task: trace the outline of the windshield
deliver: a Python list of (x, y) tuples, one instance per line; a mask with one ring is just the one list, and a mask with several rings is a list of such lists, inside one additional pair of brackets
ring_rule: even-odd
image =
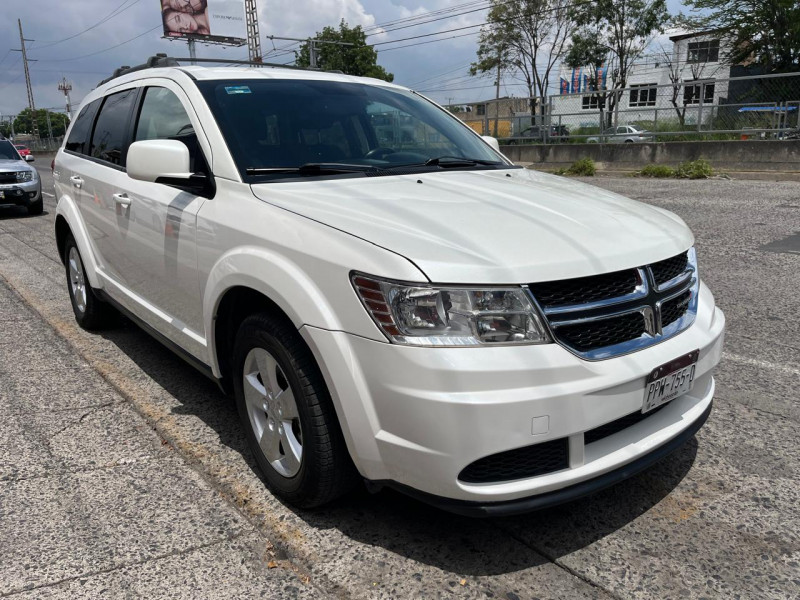
[(9, 142), (4, 140), (0, 140), (0, 160), (21, 160), (16, 150), (13, 145)]
[[(365, 173), (392, 174), (394, 169), (438, 170), (445, 168), (475, 169), (510, 168), (503, 158), (456, 119), (426, 100), (408, 91), (380, 86), (338, 81), (282, 80), (251, 80), (198, 82), (245, 180), (258, 181), (298, 176), (297, 169), (308, 175), (352, 175)], [(308, 170), (308, 165), (333, 165), (348, 167), (343, 169)]]

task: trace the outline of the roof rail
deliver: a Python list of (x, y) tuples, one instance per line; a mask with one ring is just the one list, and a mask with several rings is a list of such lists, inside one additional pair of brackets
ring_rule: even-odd
[[(176, 58), (167, 56), (165, 53), (159, 53), (147, 59), (145, 63), (133, 67), (127, 66), (122, 66), (116, 69), (111, 76), (99, 82), (98, 86), (102, 85), (120, 76), (130, 73), (150, 68), (169, 67), (176, 67), (183, 66), (179, 63), (220, 63), (224, 65), (240, 65), (313, 71), (322, 71), (319, 69), (314, 69), (278, 63), (269, 63), (256, 61), (209, 58)], [(331, 70), (326, 72), (342, 74), (343, 72), (339, 70)]]
[(98, 86), (102, 85), (120, 76), (130, 73), (150, 68), (167, 67), (171, 67), (180, 66), (177, 60), (168, 56), (164, 53), (159, 53), (149, 57), (145, 63), (133, 67), (127, 66), (122, 66), (116, 69), (111, 76), (99, 82)]

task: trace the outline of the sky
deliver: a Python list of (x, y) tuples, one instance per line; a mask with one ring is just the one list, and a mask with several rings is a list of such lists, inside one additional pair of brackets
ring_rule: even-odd
[[(71, 99), (74, 106), (103, 79), (119, 66), (139, 64), (155, 53), (163, 52), (176, 57), (189, 56), (186, 42), (161, 39), (160, 0), (2, 0), (4, 18), (0, 20), (0, 120), (28, 106), (21, 55), (17, 19), (22, 23), (28, 54), (36, 108), (64, 109), (66, 99), (57, 86), (64, 76), (72, 85)], [(485, 21), (487, 0), (257, 0), (263, 53), (270, 52), (265, 61), (290, 62), (294, 56), (287, 51), (298, 46), (287, 41), (269, 40), (266, 36), (307, 38), (328, 25), (337, 25), (342, 18), (351, 25), (360, 25), (370, 34), (366, 41), (377, 45), (379, 63), (395, 75), (395, 82), (418, 90), (442, 103), (470, 102), (494, 97), (493, 76), (469, 77), (467, 71), (475, 56), (479, 27), (469, 27)], [(197, 44), (197, 57), (247, 59), (247, 47), (208, 46)], [(427, 24), (408, 27), (412, 22), (389, 25), (395, 21), (444, 9), (453, 9), (450, 13), (439, 13), (427, 19), (448, 16)], [(524, 96), (524, 87), (516, 80), (504, 77), (501, 95)], [(459, 30), (407, 41), (394, 41), (458, 28)], [(682, 10), (680, 0), (667, 0), (672, 13)]]

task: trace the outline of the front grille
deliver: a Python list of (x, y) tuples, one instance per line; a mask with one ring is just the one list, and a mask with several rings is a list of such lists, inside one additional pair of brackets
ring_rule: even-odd
[(582, 304), (615, 298), (632, 293), (639, 283), (636, 271), (632, 269), (599, 275), (567, 280), (555, 281), (531, 284), (530, 288), (543, 308), (557, 307), (567, 305)]
[(554, 440), (507, 451), (482, 458), (472, 463), (462, 470), (458, 478), (465, 483), (495, 483), (538, 476), (569, 468), (568, 447), (567, 437)]
[(0, 172), (0, 183), (17, 183), (17, 176), (16, 172)]
[[(529, 289), (543, 311), (556, 341), (580, 356), (592, 360), (605, 359), (641, 349), (677, 333), (690, 325), (696, 312), (699, 281), (696, 275), (696, 262), (694, 248), (675, 256), (646, 266), (594, 276), (529, 284)], [(679, 321), (680, 327), (673, 327), (665, 333), (664, 329)], [(681, 320), (687, 313), (693, 317)], [(679, 277), (686, 272), (688, 277)]]
[(664, 302), (661, 308), (662, 329), (665, 328), (679, 319), (684, 315), (691, 299), (691, 291), (687, 291), (679, 296), (671, 300)]
[(639, 411), (632, 413), (588, 431), (584, 432), (584, 444), (590, 444), (620, 432), (648, 418), (667, 406), (667, 404), (664, 404), (647, 413), (643, 413)]
[(682, 254), (654, 263), (650, 266), (656, 284), (660, 286), (677, 277), (686, 271), (688, 263), (688, 253), (682, 253)]
[(558, 336), (569, 345), (579, 351), (585, 351), (613, 345), (637, 338), (646, 333), (643, 316), (639, 313), (629, 313), (619, 316), (592, 322), (565, 326), (558, 329)]

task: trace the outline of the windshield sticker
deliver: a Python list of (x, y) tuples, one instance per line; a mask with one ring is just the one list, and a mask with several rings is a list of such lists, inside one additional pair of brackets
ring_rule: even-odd
[(252, 92), (248, 86), (226, 86), (225, 89), (228, 95), (235, 94), (249, 94)]

